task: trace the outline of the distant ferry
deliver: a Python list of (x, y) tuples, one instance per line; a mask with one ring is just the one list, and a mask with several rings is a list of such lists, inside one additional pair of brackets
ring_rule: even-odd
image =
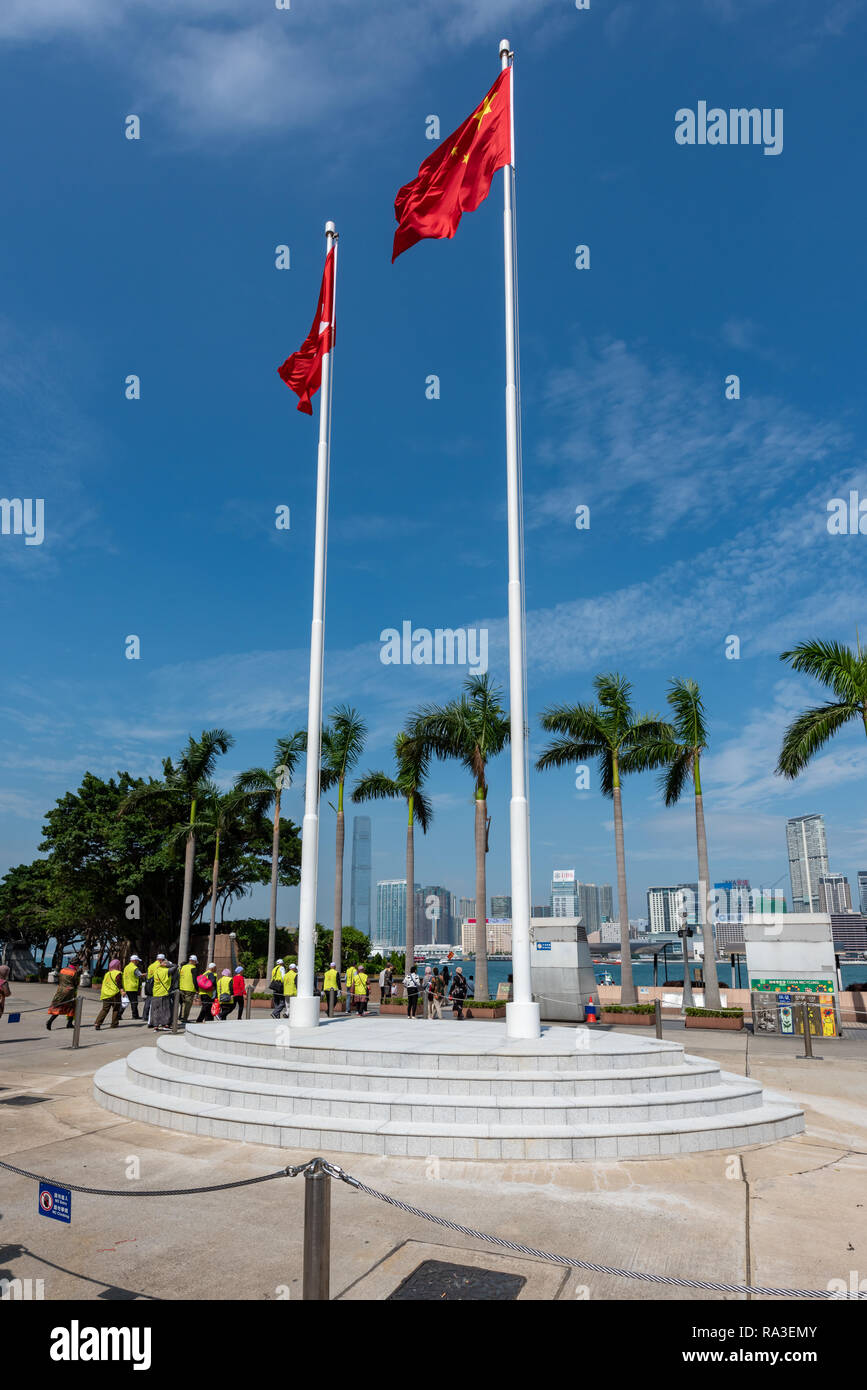
[(447, 945), (430, 945), (423, 949), (414, 950), (414, 964), (423, 964), (429, 961), (463, 961), (467, 958), (459, 947)]

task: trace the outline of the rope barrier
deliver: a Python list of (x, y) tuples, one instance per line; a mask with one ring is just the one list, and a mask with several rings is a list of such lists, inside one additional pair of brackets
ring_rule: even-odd
[(471, 1238), (549, 1262), (595, 1273), (638, 1280), (648, 1283), (673, 1285), (680, 1288), (692, 1288), (715, 1292), (727, 1292), (790, 1298), (821, 1299), (839, 1299), (844, 1298), (867, 1299), (867, 1293), (853, 1292), (843, 1294), (825, 1290), (774, 1288), (681, 1278), (607, 1266), (539, 1250), (533, 1247), (469, 1228), (400, 1201), (371, 1187), (322, 1158), (314, 1158), (307, 1163), (286, 1170), (288, 1176), (296, 1176), (316, 1164), (330, 1177), (341, 1181), (355, 1189), (402, 1211)]
[(64, 1187), (71, 1191), (92, 1195), (126, 1197), (159, 1197), (195, 1195), (251, 1186), (286, 1176), (286, 1170), (282, 1169), (262, 1176), (202, 1187), (180, 1189), (134, 1190), (101, 1189), (48, 1179), (0, 1160), (0, 1167), (18, 1175), (46, 1184)]

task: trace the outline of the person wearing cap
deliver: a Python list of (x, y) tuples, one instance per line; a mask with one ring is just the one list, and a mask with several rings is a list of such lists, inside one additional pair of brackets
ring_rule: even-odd
[(335, 961), (332, 961), (328, 970), (324, 972), (323, 991), (325, 995), (327, 1008), (327, 1017), (333, 1017), (335, 1004), (340, 988), (340, 980)]
[(155, 960), (148, 966), (142, 1017), (146, 1020), (149, 1028), (153, 1028), (154, 1024), (151, 1017), (152, 999), (154, 990), (153, 979), (156, 969), (165, 963), (165, 954), (160, 952), (156, 956)]
[(279, 1018), (283, 1010), (284, 1004), (284, 979), (285, 975), (284, 962), (281, 958), (276, 961), (271, 974), (269, 985), (272, 995), (274, 1006), (271, 1011), (271, 1017)]
[(237, 1008), (238, 1018), (243, 1019), (246, 1000), (246, 983), (243, 966), (237, 966), (234, 971), (232, 979), (232, 996), (233, 1002), (228, 1011), (230, 1018), (233, 1011)]
[(180, 1006), (180, 1017), (182, 1022), (187, 1023), (195, 996), (196, 988), (195, 979), (198, 967), (197, 955), (190, 955), (188, 961), (180, 967), (179, 976), (179, 988), (181, 997)]
[(142, 959), (134, 953), (127, 964), (123, 969), (123, 990), (129, 1000), (132, 1018), (139, 1019), (138, 1002), (141, 985), (142, 973), (139, 968)]
[(153, 990), (151, 1014), (153, 1025), (156, 1031), (170, 1031), (171, 1017), (171, 1005), (170, 998), (173, 976), (173, 967), (171, 962), (164, 957), (159, 959), (153, 974)]
[[(217, 985), (217, 981), (215, 973), (216, 967), (214, 962), (210, 962), (206, 971), (198, 977), (197, 990), (201, 1007), (196, 1021), (200, 1023), (212, 1020), (211, 1007), (215, 997)], [(209, 981), (208, 987), (203, 986), (200, 982), (203, 978)]]
[(232, 981), (232, 971), (225, 967), (217, 979), (217, 998), (220, 1005), (220, 1011), (217, 1017), (219, 1021), (225, 1021), (233, 1006)]
[(286, 969), (283, 982), (284, 986), (285, 1016), (289, 1018), (290, 1006), (290, 999), (297, 996), (297, 965), (291, 961)]

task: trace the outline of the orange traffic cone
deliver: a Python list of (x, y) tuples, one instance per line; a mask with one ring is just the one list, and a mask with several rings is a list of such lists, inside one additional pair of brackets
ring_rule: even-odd
[(585, 1007), (585, 1023), (598, 1023), (597, 1010), (592, 996), (590, 996)]

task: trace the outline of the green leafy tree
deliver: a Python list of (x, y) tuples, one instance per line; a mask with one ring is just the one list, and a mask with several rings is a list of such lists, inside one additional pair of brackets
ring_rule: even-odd
[(343, 878), (345, 831), (343, 802), (346, 779), (356, 765), (363, 750), (367, 731), (366, 725), (356, 710), (344, 705), (336, 707), (330, 717), (329, 725), (322, 731), (320, 787), (323, 792), (337, 786), (334, 912), (333, 955), (337, 968), (341, 969), (342, 950), (341, 929), (343, 914)]
[(636, 995), (632, 970), (620, 778), (628, 772), (663, 765), (666, 747), (673, 741), (671, 728), (655, 714), (636, 714), (631, 703), (631, 685), (621, 674), (599, 674), (593, 681), (598, 703), (555, 706), (545, 711), (541, 717), (543, 730), (561, 735), (549, 744), (537, 761), (538, 770), (566, 767), (598, 759), (602, 794), (613, 801), (621, 945), (621, 1003), (635, 1003)]
[(278, 740), (275, 748), (273, 768), (253, 768), (241, 774), (236, 780), (237, 790), (244, 792), (267, 792), (273, 804), (273, 826), (269, 942), (267, 950), (266, 978), (270, 979), (276, 957), (276, 929), (279, 861), (280, 857), (280, 827), (281, 801), (283, 792), (291, 786), (293, 776), (301, 753), (306, 750), (307, 740), (306, 730), (297, 730), (290, 737)]
[(433, 815), (429, 801), (422, 788), (429, 769), (430, 755), (423, 743), (401, 731), (396, 737), (394, 747), (396, 777), (390, 778), (383, 771), (368, 772), (357, 784), (352, 795), (353, 802), (360, 803), (381, 799), (403, 799), (407, 806), (406, 856), (406, 959), (412, 961), (414, 957), (414, 827), (416, 822), (426, 834)]
[[(467, 678), (463, 685), (464, 694), (458, 699), (444, 706), (429, 705), (421, 708), (409, 719), (408, 734), (426, 753), (441, 759), (456, 759), (468, 770), (474, 782), (475, 819), (474, 828), (476, 904), (475, 965), (475, 996), (480, 999), (488, 999), (486, 856), (488, 851), (490, 820), (487, 813), (487, 770), (490, 759), (502, 752), (509, 740), (509, 719), (501, 702), (501, 691), (486, 674)], [(407, 948), (407, 962), (412, 959)]]
[[(232, 736), (222, 728), (203, 731), (198, 741), (191, 736), (175, 763), (169, 757), (163, 761), (164, 780), (132, 791), (127, 802), (130, 808), (155, 797), (164, 797), (180, 801), (190, 809), (185, 845), (184, 884), (178, 950), (179, 960), (185, 960), (189, 951), (189, 939), (192, 910), (196, 847), (196, 816), (198, 804), (207, 786), (212, 780), (218, 756), (227, 752), (234, 743)], [(120, 813), (124, 815), (128, 809), (125, 805)]]
[(805, 710), (786, 728), (776, 771), (788, 779), (796, 779), (816, 754), (841, 729), (852, 721), (860, 720), (867, 734), (867, 657), (856, 634), (856, 649), (836, 643), (818, 640), (806, 641), (781, 654), (780, 660), (786, 662), (796, 671), (812, 676), (830, 691), (835, 699)]

